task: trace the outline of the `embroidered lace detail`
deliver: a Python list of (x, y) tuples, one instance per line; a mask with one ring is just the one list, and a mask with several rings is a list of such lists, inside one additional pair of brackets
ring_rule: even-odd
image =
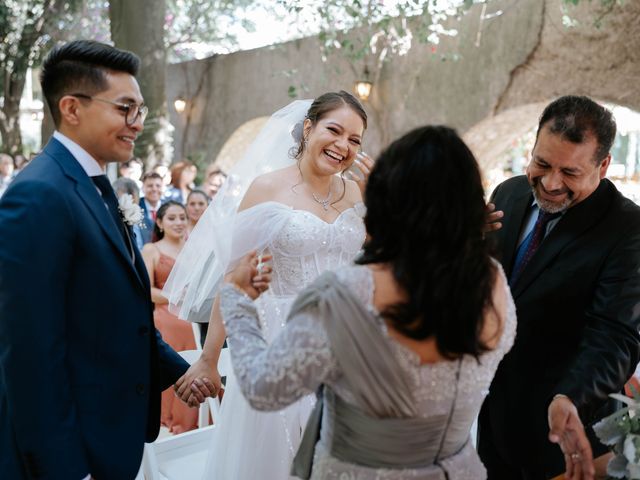
[[(227, 329), (235, 371), (243, 391), (254, 408), (268, 410), (279, 409), (316, 390), (321, 383), (327, 384), (346, 401), (353, 403), (353, 397), (332, 354), (327, 335), (322, 325), (308, 314), (302, 313), (291, 319), (287, 328), (275, 339), (268, 350), (258, 320), (258, 307), (234, 288), (226, 285), (221, 291), (221, 307)], [(392, 470), (363, 468), (342, 462), (330, 456), (331, 429), (323, 426), (322, 437), (318, 443), (312, 479), (360, 480), (390, 479), (455, 480), (474, 480), (486, 478), (486, 472), (473, 448), (469, 443), (459, 452), (441, 460), (438, 465), (412, 470)], [(423, 417), (446, 414), (451, 407), (455, 391), (457, 362), (440, 362), (429, 365), (420, 365), (418, 357), (411, 351), (389, 338), (400, 364), (411, 376), (419, 413)], [(515, 307), (505, 279), (505, 291), (508, 307), (502, 336), (495, 349), (482, 355), (479, 364), (473, 357), (465, 356), (461, 367), (456, 407), (452, 415), (455, 423), (457, 411), (479, 410), (499, 362), (513, 344), (516, 327)], [(337, 270), (338, 279), (359, 297), (373, 311), (373, 282), (371, 271), (365, 266), (349, 266)], [(457, 428), (469, 429), (472, 418), (458, 421)], [(386, 327), (378, 316), (373, 326), (386, 332)], [(312, 241), (321, 243), (325, 237), (319, 235)], [(298, 243), (299, 249), (307, 248), (306, 244)], [(300, 221), (321, 221), (305, 218)], [(505, 276), (498, 265), (499, 275)]]
[(363, 244), (366, 234), (362, 220), (356, 212), (354, 207), (342, 212), (333, 223), (327, 223), (311, 213), (301, 210), (293, 210), (287, 222), (279, 233), (269, 244), (268, 249), (273, 256), (273, 274), (271, 290), (274, 295), (296, 295), (303, 286), (307, 285), (321, 273), (328, 270), (333, 270), (351, 263)]

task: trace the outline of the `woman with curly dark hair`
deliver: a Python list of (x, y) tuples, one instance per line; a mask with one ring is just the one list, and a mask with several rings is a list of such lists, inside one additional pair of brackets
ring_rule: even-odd
[(486, 478), (486, 472), (470, 442), (470, 430), (498, 365), (513, 343), (516, 322), (514, 305), (501, 267), (492, 259), (484, 239), (485, 207), (479, 165), (457, 133), (448, 127), (425, 127), (414, 130), (390, 145), (377, 161), (366, 186), (366, 225), (369, 237), (357, 264), (323, 274), (296, 299), (284, 331), (267, 347), (258, 323), (254, 301), (265, 287), (255, 283), (269, 281), (269, 275), (250, 254), (227, 278), (231, 282), (221, 290), (221, 305), (236, 373), (245, 397), (255, 409), (277, 410), (316, 390), (319, 400), (294, 463), (294, 473), (302, 478), (327, 479), (352, 478), (455, 480)]

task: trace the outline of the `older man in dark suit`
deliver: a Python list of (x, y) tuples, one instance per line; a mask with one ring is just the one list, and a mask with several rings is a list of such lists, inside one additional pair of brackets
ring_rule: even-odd
[(134, 55), (97, 42), (75, 41), (53, 50), (44, 61), (41, 79), (43, 90), (58, 129), (41, 154), (17, 176), (0, 202), (0, 442), (0, 477), (15, 480), (31, 478), (80, 480), (89, 477), (118, 480), (134, 477), (140, 464), (144, 442), (154, 440), (159, 430), (160, 392), (172, 384), (189, 367), (160, 337), (154, 329), (149, 281), (142, 258), (132, 239), (131, 224), (140, 221), (140, 212), (119, 205), (104, 171), (107, 163), (131, 159), (135, 139), (142, 130), (146, 110), (135, 76), (140, 61)]
[(504, 211), (503, 228), (494, 233), (517, 307), (518, 330), (514, 346), (499, 367), (480, 415), (479, 452), (491, 479), (549, 479), (567, 470), (581, 478), (593, 478), (592, 452), (598, 455), (607, 450), (594, 437), (590, 425), (617, 407), (608, 394), (621, 391), (625, 382), (632, 374), (640, 357), (640, 208), (620, 194), (605, 176), (611, 160), (610, 150), (617, 129), (610, 112), (586, 97), (567, 96), (554, 101), (543, 111), (526, 176), (515, 177), (497, 186), (492, 199), (498, 209)]

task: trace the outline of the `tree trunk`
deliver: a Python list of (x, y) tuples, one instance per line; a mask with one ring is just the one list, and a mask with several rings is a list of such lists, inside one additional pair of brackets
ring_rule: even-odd
[(22, 154), (22, 139), (19, 120), (20, 118), (20, 98), (25, 84), (24, 74), (20, 80), (20, 72), (17, 72), (9, 77), (8, 88), (9, 91), (17, 92), (17, 97), (13, 94), (5, 95), (4, 100), (4, 104), (0, 113), (0, 133), (2, 140), (3, 150), (13, 156), (18, 154)]
[(20, 103), (26, 80), (27, 70), (38, 55), (41, 48), (39, 41), (41, 37), (46, 15), (54, 11), (55, 0), (46, 0), (43, 5), (42, 15), (36, 17), (31, 14), (28, 14), (19, 37), (15, 55), (9, 56), (2, 59), (0, 77), (3, 81), (2, 92), (4, 103), (0, 112), (0, 133), (3, 145), (3, 149), (12, 155), (22, 154), (22, 138), (20, 128)]
[(111, 26), (111, 37), (117, 47), (134, 52), (141, 58), (141, 68), (137, 78), (146, 104), (149, 108), (149, 114), (145, 122), (145, 129), (136, 142), (135, 154), (143, 160), (147, 170), (158, 164), (169, 164), (171, 157), (171, 129), (168, 117), (165, 88), (167, 56), (164, 44), (164, 26), (166, 10), (166, 0), (110, 0), (109, 11)]

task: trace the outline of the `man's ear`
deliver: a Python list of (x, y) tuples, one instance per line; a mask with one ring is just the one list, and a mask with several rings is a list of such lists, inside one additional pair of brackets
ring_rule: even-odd
[(608, 168), (610, 164), (611, 159), (611, 155), (610, 152), (601, 163), (599, 167), (600, 171), (599, 172), (600, 179), (601, 179), (605, 178), (607, 171)]
[(70, 95), (65, 95), (59, 100), (58, 105), (60, 113), (61, 124), (63, 122), (73, 126), (79, 125), (80, 121), (79, 109), (81, 107), (79, 99)]

